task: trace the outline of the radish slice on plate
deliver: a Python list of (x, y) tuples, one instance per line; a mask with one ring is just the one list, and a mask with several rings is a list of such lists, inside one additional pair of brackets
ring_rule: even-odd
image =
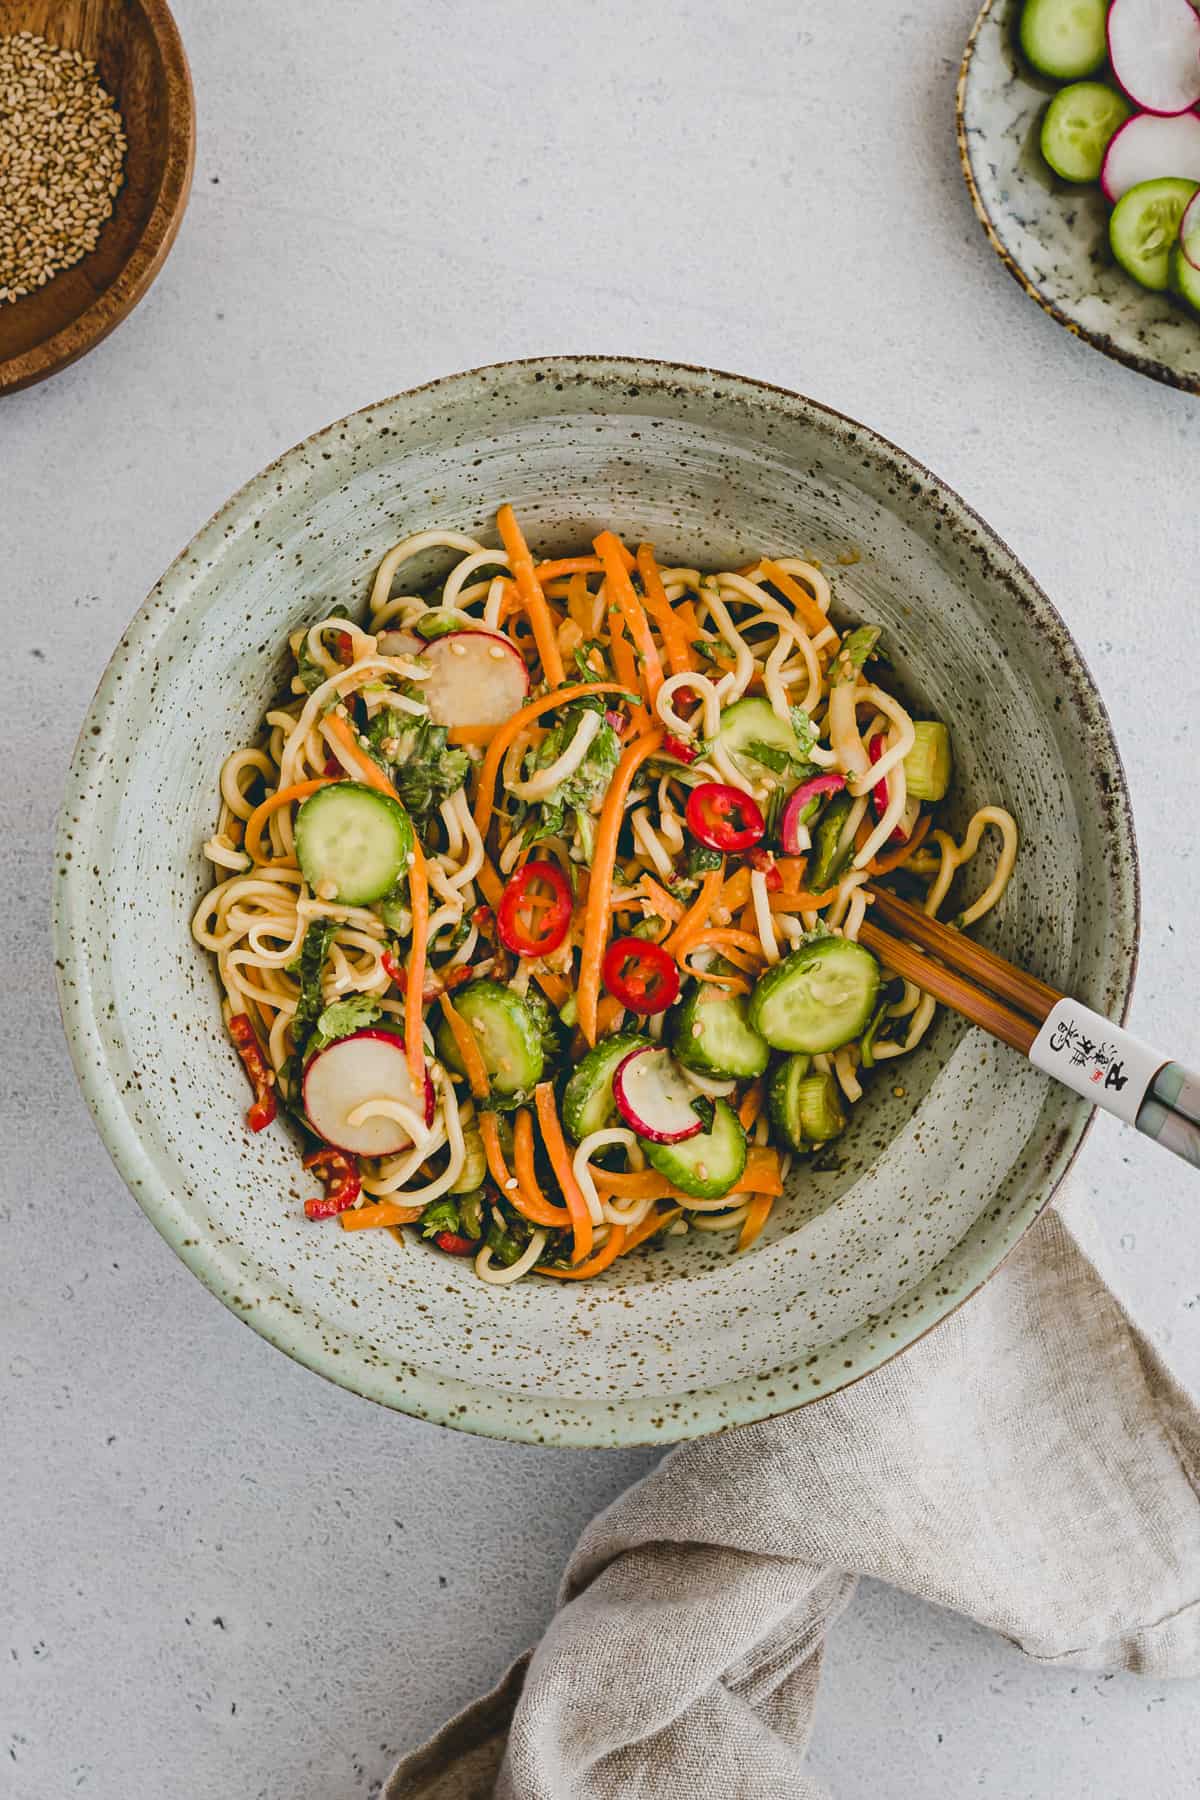
[(1101, 185), (1107, 199), (1114, 204), (1131, 188), (1149, 180), (1171, 177), (1200, 180), (1200, 117), (1190, 111), (1169, 118), (1144, 111), (1135, 115), (1117, 130), (1108, 145), (1101, 171)]
[(613, 1094), (620, 1115), (639, 1137), (654, 1143), (678, 1143), (699, 1135), (703, 1128), (701, 1119), (692, 1105), (697, 1093), (666, 1048), (648, 1046), (631, 1052), (618, 1066), (613, 1077)]
[(402, 1121), (380, 1112), (352, 1125), (350, 1117), (372, 1100), (397, 1103), (429, 1125), (433, 1119), (435, 1103), (433, 1085), (426, 1071), (425, 1090), (419, 1107), (415, 1099), (403, 1039), (387, 1031), (368, 1028), (331, 1043), (312, 1058), (306, 1070), (303, 1087), (305, 1112), (317, 1134), (333, 1147), (356, 1155), (381, 1156), (394, 1154), (410, 1146), (415, 1139)]
[(1182, 254), (1188, 263), (1200, 272), (1200, 191), (1189, 204), (1181, 220), (1179, 240)]
[[(1118, 83), (1135, 103), (1154, 114), (1180, 115), (1200, 101), (1200, 17), (1188, 0), (1113, 0), (1107, 23), (1109, 59)], [(1173, 168), (1155, 172), (1178, 176), (1187, 172)]]
[(780, 828), (780, 839), (785, 855), (801, 854), (808, 846), (800, 837), (801, 828), (805, 826), (804, 814), (809, 805), (823, 794), (836, 792), (845, 787), (845, 777), (839, 774), (829, 773), (813, 777), (801, 783), (790, 795), (783, 811)]
[(422, 647), (421, 656), (432, 671), (420, 688), (434, 723), (447, 727), (492, 726), (505, 722), (524, 704), (528, 691), (528, 673), (519, 652), (506, 636), (486, 630), (463, 630), (447, 634)]

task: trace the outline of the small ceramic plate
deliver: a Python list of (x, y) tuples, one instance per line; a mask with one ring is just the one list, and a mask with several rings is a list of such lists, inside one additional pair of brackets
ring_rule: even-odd
[(1114, 263), (1108, 247), (1107, 222), (1110, 210), (1098, 186), (1077, 186), (1062, 181), (1043, 163), (1038, 142), (1042, 112), (1058, 85), (1035, 76), (1017, 52), (1013, 34), (1021, 0), (985, 0), (963, 57), (957, 93), (957, 128), (960, 157), (974, 208), (1003, 264), (1028, 294), (1062, 325), (1109, 356), (1153, 378), (1189, 392), (1200, 393), (1200, 322), (1165, 296), (1142, 290)]

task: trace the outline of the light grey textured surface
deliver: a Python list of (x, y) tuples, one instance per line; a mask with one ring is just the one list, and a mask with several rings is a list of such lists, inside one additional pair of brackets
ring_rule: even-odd
[[(1, 1506), (0, 1791), (33, 1800), (81, 1792), (112, 1800), (332, 1800), (369, 1793), (392, 1757), (482, 1686), (540, 1626), (570, 1541), (589, 1513), (646, 1464), (642, 1456), (541, 1452), (470, 1440), (385, 1414), (320, 1383), (236, 1324), (171, 1257), (108, 1167), (71, 1079), (54, 1009), (45, 927), (50, 825), (78, 719), (119, 631), (165, 564), (218, 502), (281, 447), (355, 405), (451, 369), (511, 355), (601, 349), (711, 362), (800, 388), (869, 421), (926, 461), (986, 513), (1063, 610), (1105, 692), (1128, 763), (1143, 855), (1145, 920), (1134, 1029), (1196, 1062), (1194, 779), (1200, 628), (1195, 602), (1198, 405), (1109, 363), (1061, 331), (1017, 290), (987, 247), (961, 186), (951, 128), (954, 74), (971, 6), (796, 5), (428, 6), (349, 0), (334, 12), (276, 1), (181, 0), (178, 11), (198, 90), (197, 188), (175, 252), (143, 307), (85, 362), (0, 408), (0, 588), (6, 604), (9, 702), (0, 720), (8, 973), (2, 1097), (8, 1149), (0, 1188)], [(839, 1799), (1186, 1800), (1200, 1755), (1197, 1692), (1034, 1667), (998, 1640), (883, 1590), (866, 1590), (835, 1637), (813, 1758)], [(1082, 1160), (1097, 1212), (1096, 1254), (1184, 1378), (1200, 1386), (1200, 1238), (1195, 1180), (1156, 1149), (1101, 1120)]]

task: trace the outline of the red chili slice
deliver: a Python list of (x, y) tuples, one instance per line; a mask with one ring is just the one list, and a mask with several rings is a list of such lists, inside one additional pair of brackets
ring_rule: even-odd
[[(887, 779), (886, 775), (874, 784), (872, 792), (872, 805), (877, 818), (882, 818), (889, 804), (889, 792)], [(875, 764), (879, 761), (885, 749), (886, 741), (884, 734), (878, 732), (870, 740), (868, 748), (871, 763)], [(898, 826), (892, 830), (889, 842), (900, 843), (908, 841), (905, 832)]]
[(679, 995), (680, 981), (676, 963), (662, 947), (648, 940), (627, 937), (614, 940), (605, 954), (602, 966), (603, 981), (609, 992), (628, 1010), (641, 1014), (654, 1014), (664, 1011)]
[(752, 869), (767, 876), (765, 884), (768, 892), (782, 891), (783, 881), (772, 852), (759, 846), (751, 849), (747, 852), (747, 861)]
[(306, 1200), (304, 1204), (305, 1216), (312, 1220), (326, 1219), (347, 1210), (358, 1198), (361, 1190), (359, 1164), (357, 1158), (345, 1152), (331, 1148), (326, 1148), (315, 1152), (304, 1158), (303, 1166), (314, 1171), (326, 1186), (325, 1197)]
[(472, 1240), (450, 1230), (446, 1230), (435, 1234), (434, 1241), (438, 1248), (449, 1254), (457, 1256), (465, 1256), (473, 1254), (478, 1246), (478, 1240)]
[[(452, 991), (472, 978), (472, 971), (469, 965), (452, 965), (442, 970), (427, 970), (422, 996), (424, 1002), (429, 1003), (436, 999), (444, 992)], [(380, 957), (381, 964), (391, 981), (395, 983), (402, 995), (407, 992), (407, 971), (396, 962), (390, 951), (384, 951)]]
[(549, 861), (526, 863), (505, 887), (497, 911), (498, 934), (505, 947), (520, 957), (539, 957), (549, 954), (559, 947), (567, 935), (573, 908), (571, 885), (557, 864)]
[(723, 852), (744, 851), (760, 841), (766, 830), (762, 813), (753, 799), (732, 786), (716, 783), (705, 783), (691, 789), (686, 806), (686, 822), (693, 836), (704, 846)]
[(230, 1016), (228, 1030), (254, 1089), (255, 1099), (247, 1114), (247, 1123), (250, 1130), (257, 1132), (267, 1127), (276, 1117), (277, 1109), (274, 1072), (270, 1069), (248, 1014), (241, 1013)]
[(685, 764), (689, 764), (697, 760), (698, 752), (696, 746), (672, 734), (666, 734), (663, 740), (662, 749), (668, 755)]
[(354, 642), (351, 634), (346, 631), (338, 631), (335, 636), (336, 653), (340, 662), (347, 666), (353, 664), (354, 658)]

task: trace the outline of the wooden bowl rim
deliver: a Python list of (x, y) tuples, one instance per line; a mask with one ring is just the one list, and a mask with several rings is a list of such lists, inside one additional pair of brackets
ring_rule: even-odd
[(0, 396), (47, 378), (84, 355), (119, 325), (142, 299), (159, 272), (176, 238), (189, 197), (195, 160), (195, 100), (188, 61), (174, 16), (165, 0), (137, 0), (160, 54), (164, 79), (178, 83), (179, 101), (172, 101), (167, 116), (167, 147), (160, 188), (153, 208), (120, 271), (83, 312), (40, 343), (0, 363)]

